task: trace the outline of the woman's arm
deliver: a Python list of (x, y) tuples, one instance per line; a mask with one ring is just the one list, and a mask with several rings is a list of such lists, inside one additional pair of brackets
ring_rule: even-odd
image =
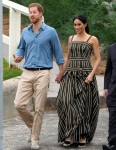
[(94, 66), (91, 72), (86, 79), (85, 83), (86, 82), (88, 83), (91, 82), (93, 79), (93, 77), (100, 63), (101, 59), (99, 47), (99, 43), (97, 38), (94, 36), (92, 36), (90, 41), (93, 47), (94, 54), (96, 59)]

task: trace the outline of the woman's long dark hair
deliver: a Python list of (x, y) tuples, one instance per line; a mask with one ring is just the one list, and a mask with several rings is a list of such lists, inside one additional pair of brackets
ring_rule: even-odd
[(80, 15), (73, 18), (73, 24), (75, 20), (75, 19), (79, 19), (83, 24), (86, 24), (87, 23), (86, 27), (85, 28), (86, 33), (89, 33), (89, 27), (88, 26), (87, 19), (84, 15)]

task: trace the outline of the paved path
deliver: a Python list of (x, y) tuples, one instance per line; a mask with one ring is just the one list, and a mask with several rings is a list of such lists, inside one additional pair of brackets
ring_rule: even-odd
[[(57, 141), (57, 137), (58, 121), (58, 117), (56, 112), (48, 112), (44, 114), (44, 116), (41, 134), (40, 141), (40, 150), (61, 150), (66, 149), (75, 150), (79, 149), (80, 150), (102, 150), (102, 144), (104, 144), (108, 141), (106, 140), (107, 136), (107, 132), (108, 118), (108, 114), (107, 109), (101, 109), (99, 115), (99, 119), (97, 128), (93, 141), (85, 147), (83, 148), (77, 148), (77, 146), (73, 146), (69, 148), (65, 148), (60, 144)], [(25, 125), (19, 117), (16, 118), (11, 120), (4, 121), (4, 128), (3, 132), (4, 140), (3, 139), (4, 150), (30, 150), (30, 143), (28, 143), (27, 144), (26, 139), (29, 133), (29, 131)]]

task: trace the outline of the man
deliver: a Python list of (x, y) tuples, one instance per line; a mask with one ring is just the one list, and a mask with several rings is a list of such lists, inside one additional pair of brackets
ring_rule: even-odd
[(109, 50), (107, 63), (106, 68), (104, 80), (104, 95), (106, 98), (106, 102), (108, 107), (109, 113), (109, 123), (108, 140), (109, 144), (107, 145), (103, 145), (103, 150), (116, 150), (116, 43), (115, 43), (111, 45), (110, 44)]
[[(37, 3), (33, 3), (29, 5), (29, 16), (31, 24), (30, 26), (25, 28), (22, 32), (22, 35), (18, 46), (17, 49), (16, 55), (14, 55), (14, 60), (17, 64), (18, 63), (25, 57), (25, 61), (23, 67), (24, 67), (18, 87), (15, 100), (15, 102), (14, 100), (15, 106), (23, 120), (27, 126), (31, 131), (31, 147), (32, 149), (36, 149), (40, 148), (38, 142), (41, 129), (42, 121), (44, 110), (45, 103), (46, 103), (48, 88), (50, 73), (50, 69), (52, 69), (53, 65), (53, 54), (59, 67), (59, 72), (55, 80), (59, 83), (62, 77), (63, 73), (63, 65), (64, 61), (61, 47), (58, 36), (54, 28), (51, 27), (42, 22), (42, 18), (44, 11), (43, 7), (39, 4)], [(30, 99), (33, 95), (34, 93), (35, 99), (35, 112), (34, 116), (28, 111), (26, 107)]]

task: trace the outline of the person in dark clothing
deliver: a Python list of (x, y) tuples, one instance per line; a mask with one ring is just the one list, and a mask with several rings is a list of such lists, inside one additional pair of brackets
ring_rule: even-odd
[(115, 43), (109, 46), (109, 48), (108, 57), (106, 67), (104, 79), (104, 96), (106, 97), (106, 101), (109, 113), (109, 121), (108, 138), (108, 145), (104, 145), (102, 146), (103, 150), (116, 150), (116, 43)]

